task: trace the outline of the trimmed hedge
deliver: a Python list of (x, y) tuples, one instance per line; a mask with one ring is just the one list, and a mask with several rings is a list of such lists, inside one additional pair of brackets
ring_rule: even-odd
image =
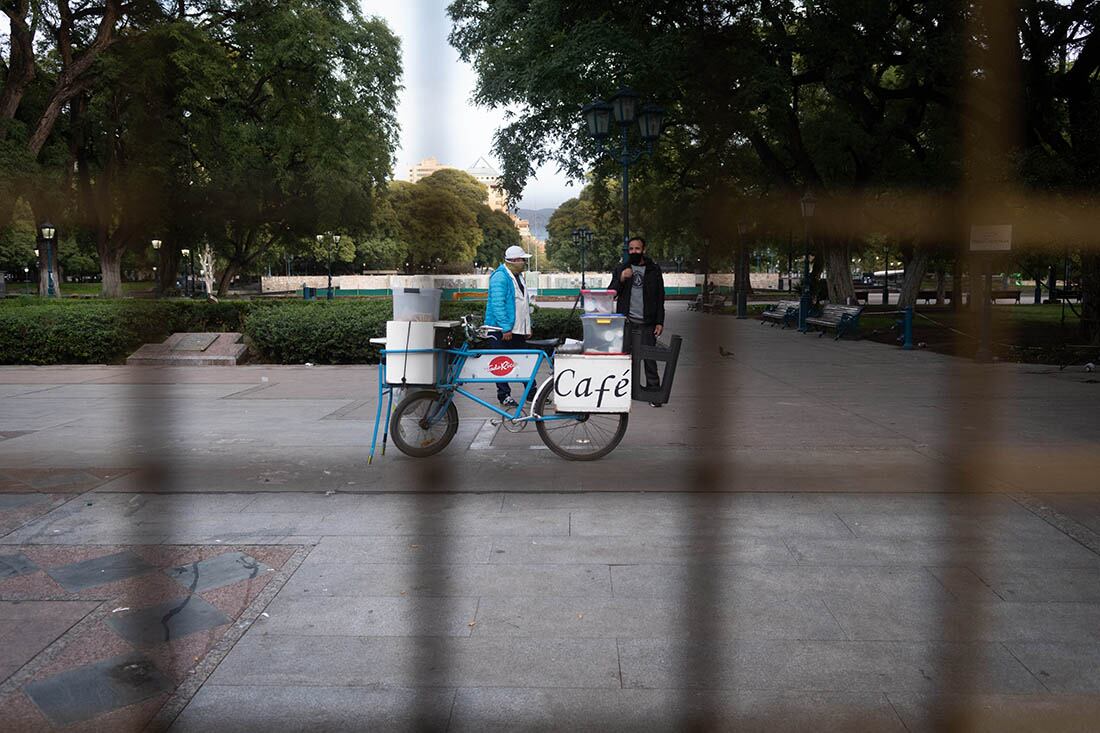
[(112, 363), (120, 361), (143, 343), (158, 342), (174, 331), (222, 331), (239, 330), (245, 313), (255, 306), (247, 302), (208, 303), (195, 301), (93, 300), (62, 300), (47, 302), (35, 299), (15, 299), (0, 306), (0, 364)]
[[(382, 335), (393, 308), (389, 298), (305, 302), (296, 300), (211, 302), (184, 300), (60, 300), (48, 302), (33, 298), (3, 300), (0, 306), (0, 364), (118, 363), (142, 344), (163, 341), (170, 333), (185, 331), (239, 331), (244, 333), (254, 356), (263, 362), (291, 364), (311, 363), (378, 363), (379, 352), (368, 339)], [(580, 315), (563, 309), (536, 308), (533, 318), (534, 338), (550, 338), (563, 335), (578, 339), (581, 334)], [(480, 319), (485, 308), (481, 304), (450, 302), (441, 305), (441, 317), (452, 321), (472, 312)]]

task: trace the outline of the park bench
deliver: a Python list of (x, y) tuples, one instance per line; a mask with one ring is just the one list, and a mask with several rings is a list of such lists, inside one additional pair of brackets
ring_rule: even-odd
[(832, 328), (836, 330), (835, 340), (839, 340), (845, 333), (857, 331), (859, 318), (864, 308), (863, 306), (853, 306), (833, 304), (825, 304), (819, 315), (807, 317), (806, 322), (808, 326), (814, 326), (820, 329), (819, 337), (824, 335), (828, 328)]
[(708, 301), (704, 301), (701, 305), (702, 312), (718, 312), (725, 306), (726, 298), (724, 295), (717, 295)]
[[(918, 292), (918, 299), (923, 300), (926, 304), (938, 298), (937, 290), (933, 289), (923, 289)], [(945, 290), (944, 295), (944, 300), (953, 300), (953, 290)]]
[(783, 324), (784, 329), (789, 325), (797, 324), (798, 312), (800, 306), (799, 301), (781, 300), (770, 306), (761, 314), (761, 323), (771, 322), (773, 326), (779, 323)]
[(991, 299), (995, 302), (1002, 299), (1009, 299), (1013, 300), (1018, 304), (1021, 302), (1021, 290), (991, 290)]
[(487, 300), (487, 293), (483, 291), (457, 291), (451, 294), (451, 299), (455, 301), (470, 300)]

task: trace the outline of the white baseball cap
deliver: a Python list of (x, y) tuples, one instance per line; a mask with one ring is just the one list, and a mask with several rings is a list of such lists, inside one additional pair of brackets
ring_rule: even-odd
[(529, 259), (533, 256), (527, 253), (521, 246), (513, 245), (506, 249), (504, 257), (506, 260), (523, 259)]

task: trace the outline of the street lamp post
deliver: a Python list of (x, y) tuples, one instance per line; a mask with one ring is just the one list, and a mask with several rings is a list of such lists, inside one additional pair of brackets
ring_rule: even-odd
[(799, 312), (799, 331), (806, 332), (808, 328), (806, 321), (812, 306), (812, 295), (810, 291), (810, 272), (809, 263), (810, 241), (810, 221), (815, 213), (816, 200), (811, 192), (807, 192), (801, 199), (801, 211), (804, 224), (804, 236), (805, 244), (804, 263)]
[[(158, 266), (153, 266), (154, 276), (154, 293), (158, 298), (161, 294), (162, 289), (158, 273)], [(162, 240), (155, 238), (151, 240), (151, 243), (159, 266), (160, 263), (160, 252), (162, 244)]]
[(39, 228), (39, 234), (46, 246), (47, 291), (47, 297), (54, 297), (55, 291), (53, 281), (53, 270), (52, 266), (53, 252), (53, 247), (56, 234), (56, 230), (54, 226), (47, 221), (42, 224)]
[(592, 237), (592, 232), (586, 227), (581, 227), (573, 230), (572, 235), (572, 241), (575, 247), (579, 247), (581, 255), (581, 290), (586, 289), (586, 248), (590, 245)]
[(193, 257), (191, 249), (182, 247), (181, 252), (182, 257), (190, 259), (190, 276), (186, 273), (189, 271), (185, 268), (184, 273), (185, 271), (184, 295), (189, 297), (194, 295), (193, 280), (194, 276)]
[[(621, 165), (623, 236), (623, 264), (629, 263), (628, 243), (630, 238), (629, 227), (629, 168), (645, 154), (652, 155), (656, 143), (662, 131), (664, 112), (658, 105), (648, 104), (638, 107), (639, 96), (632, 90), (624, 87), (619, 89), (608, 104), (600, 99), (582, 107), (582, 115), (592, 138), (596, 141), (599, 152), (606, 153)], [(620, 127), (620, 143), (617, 151), (607, 146), (611, 116)], [(627, 130), (637, 121), (642, 144), (637, 147), (630, 146)]]
[(883, 305), (887, 305), (889, 297), (888, 283), (890, 271), (889, 258), (889, 247), (884, 245), (884, 272), (883, 295)]
[(746, 244), (747, 235), (750, 228), (748, 222), (739, 222), (737, 226), (739, 237), (739, 248), (737, 262), (736, 284), (737, 308), (737, 319), (747, 319), (747, 281), (749, 268), (748, 263)]

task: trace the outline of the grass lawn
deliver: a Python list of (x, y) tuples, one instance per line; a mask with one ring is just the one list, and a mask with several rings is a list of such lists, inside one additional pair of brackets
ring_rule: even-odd
[[(1006, 361), (1066, 365), (1100, 361), (1100, 348), (1086, 346), (1080, 334), (1078, 318), (1067, 304), (1064, 323), (1062, 305), (1044, 304), (1040, 305), (993, 305), (992, 317), (993, 352), (996, 358)], [(949, 306), (924, 305), (916, 308), (913, 330), (913, 343), (933, 351), (972, 359), (978, 348), (977, 314), (967, 310), (960, 313), (952, 312)], [(876, 313), (891, 307), (871, 306), (865, 309), (860, 320), (861, 338), (895, 346), (899, 345), (900, 328), (895, 324), (901, 315)], [(758, 318), (766, 305), (749, 305), (749, 317)], [(735, 315), (735, 308), (727, 307), (722, 310), (722, 315)]]
[[(993, 353), (996, 358), (1006, 361), (1065, 365), (1093, 361), (1100, 355), (1100, 349), (1087, 347), (1080, 333), (1077, 315), (1066, 305), (1064, 325), (1062, 305), (1053, 304), (1037, 305), (994, 305), (992, 311), (992, 327)], [(913, 342), (936, 352), (971, 358), (977, 352), (979, 330), (978, 313), (967, 310), (960, 313), (952, 312), (949, 306), (918, 306), (913, 325)], [(898, 315), (876, 315), (873, 309), (867, 309), (861, 319), (861, 332), (865, 338), (883, 343), (896, 344), (900, 331), (895, 325)]]

